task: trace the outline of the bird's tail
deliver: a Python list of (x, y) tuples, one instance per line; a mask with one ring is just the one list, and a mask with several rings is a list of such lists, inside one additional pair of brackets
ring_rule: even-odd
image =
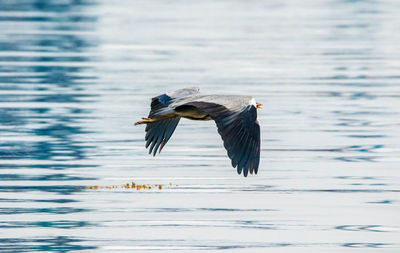
[(141, 124), (145, 124), (155, 122), (155, 120), (151, 118), (141, 118), (143, 119), (134, 123), (135, 126)]

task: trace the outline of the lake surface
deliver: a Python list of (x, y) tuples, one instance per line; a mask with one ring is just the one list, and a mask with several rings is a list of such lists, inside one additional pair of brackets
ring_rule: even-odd
[[(218, 252), (400, 252), (400, 1), (386, 1), (277, 1), (68, 1), (25, 0), (21, 1), (0, 1), (0, 252), (67, 252), (82, 251), (113, 252)], [(144, 126), (133, 127), (133, 122), (148, 114), (150, 98), (170, 90), (197, 85), (205, 93), (253, 95), (265, 108), (258, 111), (262, 132), (261, 164), (258, 175), (240, 176), (231, 166), (214, 123), (182, 120), (170, 141), (159, 156), (150, 157), (144, 147)]]

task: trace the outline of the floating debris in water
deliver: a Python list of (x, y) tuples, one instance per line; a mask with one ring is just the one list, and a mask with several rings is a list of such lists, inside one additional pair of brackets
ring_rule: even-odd
[[(97, 186), (99, 185), (80, 187), (76, 187), (77, 190), (86, 189), (90, 190), (107, 189), (124, 189), (143, 190), (150, 190), (155, 189), (162, 190), (164, 186), (161, 184), (152, 184), (154, 185), (146, 184), (138, 184), (132, 181), (131, 183), (127, 183), (123, 185), (102, 186)], [(174, 185), (171, 183), (169, 183), (169, 187), (171, 187)]]

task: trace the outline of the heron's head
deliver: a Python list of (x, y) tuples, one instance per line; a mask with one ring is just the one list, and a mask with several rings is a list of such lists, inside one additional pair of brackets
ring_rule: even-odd
[(257, 109), (262, 109), (262, 104), (257, 102), (256, 101), (254, 98), (251, 98), (251, 100), (249, 102), (250, 105), (252, 105)]

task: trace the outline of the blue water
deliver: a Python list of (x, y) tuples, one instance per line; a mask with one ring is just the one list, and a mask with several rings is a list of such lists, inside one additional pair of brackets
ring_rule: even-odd
[[(379, 1), (157, 1), (25, 0), (21, 1), (0, 1), (0, 252), (71, 252), (75, 251), (120, 252), (144, 251), (149, 252), (266, 252), (400, 252), (400, 45), (400, 2), (395, 0)], [(258, 111), (262, 132), (262, 148), (259, 174), (243, 178), (231, 167), (214, 123), (182, 120), (161, 155), (154, 158), (144, 149), (144, 126), (133, 127), (133, 123), (148, 113), (151, 98), (166, 91), (197, 85), (204, 93), (253, 95), (265, 108)], [(132, 189), (132, 181), (147, 188)]]

